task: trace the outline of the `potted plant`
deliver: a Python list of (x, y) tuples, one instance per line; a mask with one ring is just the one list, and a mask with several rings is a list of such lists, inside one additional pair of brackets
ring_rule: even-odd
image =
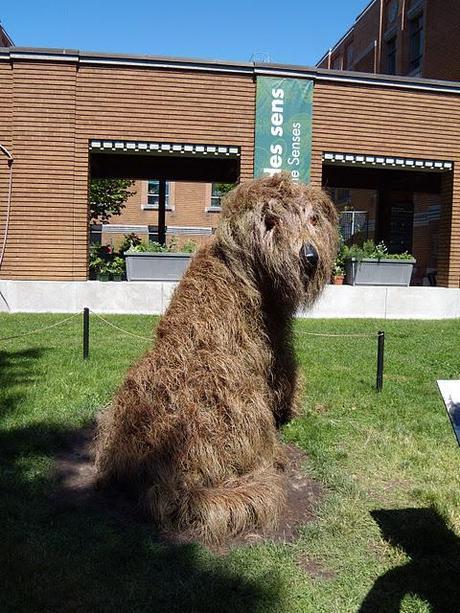
[(125, 270), (125, 262), (123, 258), (117, 255), (108, 265), (107, 267), (113, 281), (121, 281)]
[(110, 245), (91, 245), (89, 253), (89, 265), (90, 279), (102, 281), (108, 281), (110, 276), (109, 265), (113, 258), (113, 252)]
[(343, 264), (335, 262), (332, 272), (332, 284), (337, 285), (343, 285), (345, 277), (345, 269)]
[(93, 253), (90, 257), (89, 267), (90, 271), (90, 278), (95, 279), (99, 281), (109, 281), (109, 272), (107, 262), (103, 258), (98, 256)]
[(345, 267), (343, 257), (343, 248), (342, 245), (336, 257), (332, 271), (331, 280), (332, 284), (337, 285), (343, 285), (345, 276)]
[(147, 244), (143, 242), (137, 245), (133, 245), (125, 254), (127, 281), (177, 281), (179, 280), (189, 264), (192, 254), (196, 249), (196, 244), (191, 241), (186, 242), (179, 250), (176, 240), (172, 240), (168, 246), (164, 246), (158, 243), (151, 241)]
[(96, 280), (101, 281), (105, 281), (103, 282), (109, 281), (110, 275), (108, 268), (108, 264), (101, 258), (97, 258), (93, 261), (92, 266), (95, 271), (96, 275)]
[(351, 285), (373, 285), (396, 286), (409, 286), (415, 261), (412, 255), (407, 252), (396, 254), (389, 253), (386, 245), (382, 242), (376, 245), (373, 240), (368, 240), (361, 245), (342, 246), (342, 256), (345, 263), (347, 283)]

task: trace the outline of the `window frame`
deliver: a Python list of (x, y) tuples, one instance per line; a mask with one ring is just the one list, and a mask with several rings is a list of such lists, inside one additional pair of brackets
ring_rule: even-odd
[[(209, 213), (220, 212), (221, 210), (221, 204), (222, 194), (215, 194), (215, 186), (219, 183), (211, 183), (211, 190), (209, 202), (208, 206), (205, 208), (205, 212)], [(218, 202), (218, 204), (215, 203)]]
[[(420, 11), (410, 17), (409, 22), (409, 74), (413, 74), (421, 70), (424, 54), (424, 11)], [(415, 47), (414, 42), (416, 39), (418, 43), (417, 54), (414, 53)]]
[[(153, 179), (149, 179), (147, 182), (147, 202), (142, 205), (143, 210), (159, 210), (159, 180)], [(167, 211), (172, 211), (173, 207), (170, 202), (171, 196), (170, 181), (166, 181), (165, 189), (165, 207)], [(154, 193), (150, 188), (150, 183), (156, 183), (158, 192)], [(149, 202), (149, 198), (155, 198), (157, 202)]]

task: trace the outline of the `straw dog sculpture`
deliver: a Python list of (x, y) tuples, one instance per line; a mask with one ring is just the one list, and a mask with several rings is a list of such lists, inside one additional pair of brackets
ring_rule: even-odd
[(296, 367), (292, 349), (291, 320), (298, 306), (312, 304), (329, 278), (336, 250), (337, 233), (335, 208), (323, 191), (293, 181), (287, 173), (243, 183), (225, 197), (221, 222), (212, 240), (196, 253), (157, 329), (156, 346), (131, 369), (108, 410), (101, 416), (97, 440), (97, 466), (100, 485), (116, 482), (135, 487), (157, 526), (168, 531), (185, 532), (208, 543), (218, 543), (230, 536), (255, 528), (267, 528), (275, 525), (284, 500), (282, 469), (283, 457), (276, 429), (296, 414)]

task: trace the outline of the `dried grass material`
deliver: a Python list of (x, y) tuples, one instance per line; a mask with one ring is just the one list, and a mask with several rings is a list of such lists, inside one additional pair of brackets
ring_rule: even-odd
[[(204, 542), (217, 543), (247, 530), (275, 525), (284, 501), (282, 460), (276, 427), (289, 420), (296, 411), (298, 385), (292, 343), (291, 325), (293, 313), (302, 304), (312, 304), (330, 275), (337, 241), (336, 214), (332, 203), (321, 190), (293, 182), (288, 175), (282, 174), (241, 184), (225, 198), (221, 223), (212, 241), (198, 251), (175, 293), (170, 305), (158, 328), (155, 348), (130, 370), (110, 408), (101, 416), (97, 441), (97, 465), (100, 483), (121, 482), (140, 491), (142, 499), (160, 529), (191, 532)], [(305, 242), (315, 246), (320, 256), (316, 270), (307, 267), (298, 253)]]

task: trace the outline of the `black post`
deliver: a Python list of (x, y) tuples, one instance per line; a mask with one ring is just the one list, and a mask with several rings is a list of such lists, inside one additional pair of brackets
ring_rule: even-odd
[(165, 245), (166, 241), (166, 181), (163, 179), (159, 179), (159, 190), (158, 213), (158, 241), (161, 245)]
[(83, 310), (83, 359), (88, 359), (89, 355), (89, 322), (90, 324), (89, 315), (89, 308), (85, 307)]
[(379, 331), (377, 337), (378, 341), (377, 362), (377, 367), (376, 390), (381, 391), (383, 387), (383, 381), (384, 359), (384, 346), (385, 336), (383, 331)]

